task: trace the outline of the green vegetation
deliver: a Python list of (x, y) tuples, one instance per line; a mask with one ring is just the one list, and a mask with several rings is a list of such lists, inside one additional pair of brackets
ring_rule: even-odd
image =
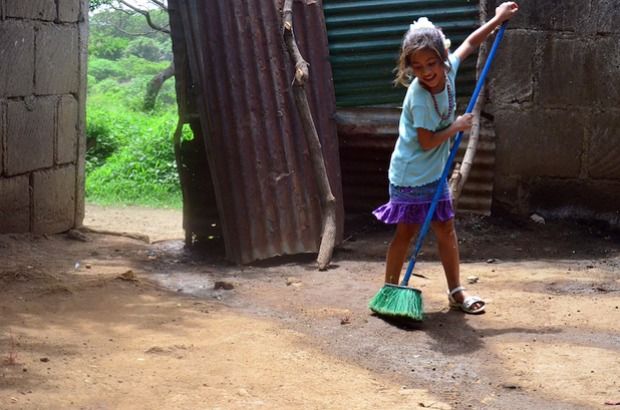
[[(90, 15), (89, 70), (88, 81), (87, 118), (86, 195), (88, 201), (101, 204), (130, 204), (163, 207), (180, 207), (182, 203), (174, 154), (173, 135), (178, 119), (173, 78), (165, 82), (159, 93), (154, 109), (145, 112), (143, 108), (146, 86), (151, 79), (170, 65), (172, 58), (170, 36), (150, 29), (143, 16), (110, 9), (104, 9)], [(168, 18), (164, 10), (152, 11), (153, 19), (163, 26)], [(183, 139), (192, 139), (191, 131), (186, 129)]]

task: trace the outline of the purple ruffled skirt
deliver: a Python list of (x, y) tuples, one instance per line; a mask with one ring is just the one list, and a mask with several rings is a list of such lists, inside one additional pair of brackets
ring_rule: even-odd
[[(430, 208), (431, 203), (440, 180), (437, 181), (417, 187), (401, 187), (390, 184), (389, 189), (389, 193), (390, 199), (388, 203), (381, 206), (372, 212), (377, 219), (387, 224), (396, 224), (400, 223), (417, 224), (423, 223)], [(434, 213), (432, 220), (444, 222), (454, 218), (454, 212), (448, 184), (444, 183), (441, 195)]]

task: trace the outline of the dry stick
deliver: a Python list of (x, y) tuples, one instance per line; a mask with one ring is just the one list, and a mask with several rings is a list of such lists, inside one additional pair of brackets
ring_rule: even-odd
[[(484, 85), (481, 90), (477, 101), (474, 107), (472, 126), (469, 132), (467, 147), (461, 164), (456, 164), (450, 179), (449, 183), (455, 209), (458, 205), (458, 201), (465, 183), (469, 176), (477, 149), (480, 135), (480, 118), (482, 107), (484, 104), (486, 87)], [(476, 65), (477, 69), (477, 77), (480, 75), (481, 69), (486, 59), (487, 53), (487, 49), (483, 43), (480, 49)]]
[(121, 232), (101, 229), (97, 229), (85, 226), (82, 226), (76, 229), (80, 232), (99, 234), (106, 235), (125, 237), (145, 242), (146, 244), (151, 243), (149, 236), (143, 234), (137, 233)]
[(293, 86), (293, 94), (302, 123), (305, 138), (309, 148), (314, 174), (317, 181), (321, 200), (322, 216), (322, 226), (321, 241), (317, 261), (319, 270), (325, 270), (330, 262), (335, 244), (336, 234), (336, 201), (330, 187), (320, 142), (310, 109), (304, 85), (309, 75), (308, 64), (303, 58), (296, 43), (293, 31), (293, 13), (292, 8), (293, 0), (285, 0), (283, 11), (283, 35), (289, 54), (295, 65), (295, 80)]

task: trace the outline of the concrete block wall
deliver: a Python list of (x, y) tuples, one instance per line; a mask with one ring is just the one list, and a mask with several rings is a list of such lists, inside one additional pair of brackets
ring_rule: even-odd
[[(521, 214), (537, 212), (549, 216), (601, 219), (620, 227), (620, 24), (620, 8), (615, 0), (578, 0), (567, 2), (552, 0), (520, 1), (520, 13), (509, 25), (491, 74), (489, 85), (489, 103), (485, 109), (493, 116), (497, 137), (496, 170), (494, 193), (494, 209)], [(490, 15), (499, 1), (486, 1)]]
[(0, 0), (0, 233), (55, 233), (65, 231), (82, 223), (84, 211), (84, 174), (87, 20), (88, 11), (87, 0)]

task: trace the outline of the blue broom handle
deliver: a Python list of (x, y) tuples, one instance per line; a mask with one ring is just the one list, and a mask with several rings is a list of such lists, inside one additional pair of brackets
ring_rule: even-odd
[[(422, 246), (425, 237), (429, 229), (431, 221), (435, 211), (450, 169), (457, 152), (464, 133), (461, 130), (456, 137), (446, 164), (441, 175), (437, 189), (432, 200), (431, 205), (419, 233), (416, 241), (415, 250), (410, 260), (405, 274), (400, 286), (407, 286), (411, 275), (414, 268), (417, 256)], [(475, 89), (465, 112), (466, 114), (472, 112), (474, 108), (489, 70), (497, 49), (502, 38), (507, 24), (506, 20), (501, 26), (495, 39), (484, 67), (478, 80)]]

